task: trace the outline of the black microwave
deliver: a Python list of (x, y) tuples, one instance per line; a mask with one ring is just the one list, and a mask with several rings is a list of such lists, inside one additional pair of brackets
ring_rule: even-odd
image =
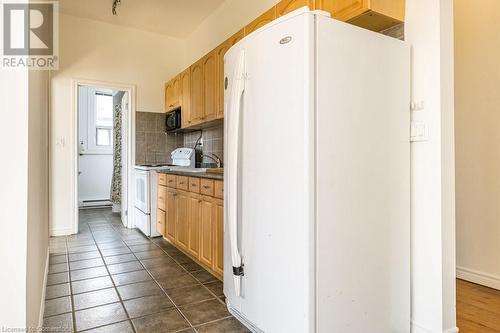
[(180, 129), (182, 125), (181, 120), (181, 111), (180, 109), (167, 113), (166, 116), (166, 132), (173, 131)]

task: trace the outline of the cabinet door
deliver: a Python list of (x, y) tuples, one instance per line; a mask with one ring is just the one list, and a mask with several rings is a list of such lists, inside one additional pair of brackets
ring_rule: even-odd
[(212, 51), (207, 55), (203, 59), (203, 78), (204, 100), (204, 113), (201, 119), (203, 122), (212, 120), (216, 118), (217, 112), (217, 94), (216, 96), (217, 75), (216, 66), (217, 68), (216, 59), (216, 51)]
[(180, 76), (180, 82), (182, 91), (180, 105), (181, 103), (181, 120), (183, 128), (189, 127), (191, 123), (190, 104), (190, 100), (191, 96), (190, 91), (191, 84), (190, 83), (190, 69), (186, 69)]
[(165, 236), (165, 222), (166, 216), (165, 212), (159, 209), (157, 211), (157, 217), (156, 228), (157, 232), (161, 234), (163, 236)]
[(191, 85), (190, 89), (191, 95), (190, 102), (190, 115), (191, 125), (193, 125), (201, 122), (204, 114), (204, 107), (203, 70), (203, 59), (202, 59), (191, 66)]
[(188, 245), (188, 193), (180, 190), (175, 198), (176, 214), (176, 240), (179, 247), (187, 251)]
[(163, 186), (158, 186), (158, 192), (157, 197), (158, 195), (157, 205), (158, 209), (160, 209), (164, 211), (166, 211), (166, 199), (167, 187)]
[(214, 244), (213, 240), (214, 234), (213, 232), (215, 216), (215, 212), (214, 199), (209, 197), (203, 196), (201, 204), (201, 217), (200, 236), (201, 240), (200, 245), (200, 261), (209, 267), (212, 267), (213, 262), (214, 258)]
[(315, 8), (329, 12), (332, 16), (334, 18), (339, 20), (346, 21), (360, 15), (368, 10), (368, 0), (315, 0)]
[(173, 91), (173, 87), (172, 82), (168, 82), (165, 86), (165, 111), (167, 112), (171, 110), (174, 104), (173, 103), (173, 96), (174, 92)]
[(192, 193), (190, 192), (188, 210), (189, 208), (188, 217), (188, 250), (191, 255), (199, 259), (200, 251), (200, 232), (201, 214), (202, 200), (200, 195)]
[(215, 210), (214, 233), (214, 259), (212, 268), (217, 274), (223, 275), (224, 259), (223, 251), (224, 237), (224, 223), (223, 219), (224, 213), (223, 200), (215, 200)]
[(216, 50), (217, 73), (216, 82), (217, 109), (217, 118), (220, 119), (224, 117), (224, 83), (225, 79), (224, 74), (224, 56), (230, 48), (234, 45), (244, 37), (244, 29), (242, 29), (219, 46)]
[(175, 77), (172, 84), (173, 98), (173, 102), (174, 108), (178, 108), (180, 106), (181, 94), (181, 78), (179, 74), (176, 78)]
[(282, 0), (276, 5), (277, 15), (279, 17), (287, 14), (295, 10), (305, 6), (309, 6), (310, 9), (313, 9), (313, 0)]
[(176, 198), (177, 194), (176, 190), (171, 189), (167, 189), (166, 210), (165, 237), (167, 237), (171, 242), (176, 243), (176, 204)]
[(252, 22), (245, 27), (245, 35), (247, 35), (258, 29), (263, 26), (273, 21), (277, 17), (276, 8), (277, 7), (274, 7), (269, 10), (260, 16)]

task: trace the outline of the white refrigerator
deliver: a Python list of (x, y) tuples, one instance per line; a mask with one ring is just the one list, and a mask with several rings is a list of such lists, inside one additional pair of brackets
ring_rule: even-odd
[(224, 292), (229, 311), (254, 332), (389, 333), (410, 331), (410, 49), (404, 42), (331, 19), (327, 14), (302, 8), (269, 24), (246, 37), (229, 50), (225, 57), (225, 161)]

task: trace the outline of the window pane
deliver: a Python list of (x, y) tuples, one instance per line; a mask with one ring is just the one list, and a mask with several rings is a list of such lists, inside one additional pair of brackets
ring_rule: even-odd
[(96, 94), (96, 127), (113, 127), (113, 98), (112, 96)]
[(96, 131), (96, 142), (97, 146), (111, 146), (112, 144), (112, 131), (111, 129), (101, 128), (97, 128)]

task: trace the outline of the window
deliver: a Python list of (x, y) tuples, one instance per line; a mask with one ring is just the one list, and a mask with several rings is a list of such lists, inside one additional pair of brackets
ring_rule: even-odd
[(113, 145), (113, 96), (105, 94), (96, 92), (95, 96), (96, 98), (96, 120), (95, 124), (96, 132), (96, 145), (99, 146), (104, 146), (104, 147)]

